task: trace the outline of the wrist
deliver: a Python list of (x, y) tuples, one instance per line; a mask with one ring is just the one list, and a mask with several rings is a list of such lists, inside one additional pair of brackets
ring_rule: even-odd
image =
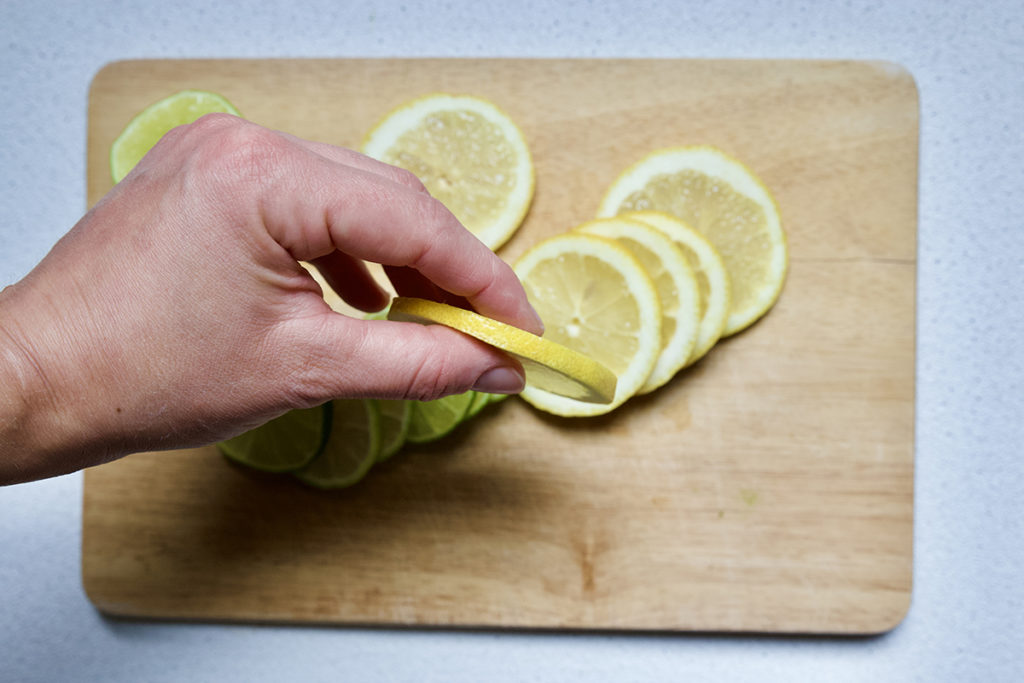
[[(61, 398), (64, 394), (59, 363), (54, 361), (60, 356), (52, 350), (52, 340), (60, 335), (54, 326), (60, 324), (56, 316), (39, 322), (39, 316), (24, 285), (19, 284), (0, 290), (0, 485), (21, 482), (70, 472), (81, 466), (78, 461), (89, 446), (81, 437), (88, 431), (80, 428), (82, 421)], [(32, 335), (25, 334), (25, 330), (32, 330)]]

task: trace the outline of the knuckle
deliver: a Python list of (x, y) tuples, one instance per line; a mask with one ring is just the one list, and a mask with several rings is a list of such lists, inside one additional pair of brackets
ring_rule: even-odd
[(416, 174), (406, 169), (395, 166), (393, 172), (398, 182), (418, 192), (422, 193), (429, 194), (427, 188)]
[(273, 177), (284, 153), (285, 141), (271, 131), (228, 114), (207, 114), (188, 125), (183, 133), (181, 142), (189, 147), (191, 152), (185, 170), (199, 178), (202, 183), (265, 183)]
[(413, 239), (407, 245), (413, 252), (408, 264), (417, 269), (425, 262), (431, 259), (433, 254), (446, 251), (450, 243), (452, 231), (464, 229), (451, 212), (438, 200), (426, 195), (421, 195), (416, 198), (417, 203), (414, 209), (420, 228)]
[(283, 157), (285, 145), (283, 139), (267, 130), (256, 126), (245, 126), (233, 130), (222, 138), (218, 158), (224, 166), (224, 170), (233, 178), (237, 178), (247, 182), (265, 183), (274, 177)]
[(440, 232), (444, 232), (457, 226), (461, 228), (462, 226), (447, 207), (439, 200), (428, 195), (424, 195), (419, 198), (419, 208), (421, 216), (428, 224), (432, 226)]
[(204, 132), (220, 130), (232, 126), (237, 126), (244, 123), (239, 117), (224, 113), (209, 113), (203, 115), (191, 123), (187, 127), (198, 132)]

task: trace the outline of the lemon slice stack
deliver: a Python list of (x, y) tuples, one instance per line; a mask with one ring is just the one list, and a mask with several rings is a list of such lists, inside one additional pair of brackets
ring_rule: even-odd
[(772, 307), (780, 295), (788, 264), (787, 246), (775, 201), (760, 180), (740, 162), (712, 147), (659, 149), (622, 173), (612, 184), (601, 203), (597, 219), (583, 223), (566, 234), (546, 240), (524, 254), (514, 266), (552, 339), (597, 359), (616, 373), (619, 385), (612, 402), (596, 406), (553, 394), (529, 383), (522, 397), (538, 409), (564, 416), (594, 416), (614, 409), (634, 395), (651, 392), (668, 383), (679, 371), (704, 357), (719, 339), (749, 327)]

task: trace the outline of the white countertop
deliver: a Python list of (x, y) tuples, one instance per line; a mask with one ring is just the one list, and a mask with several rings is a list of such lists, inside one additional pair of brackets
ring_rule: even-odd
[(921, 99), (915, 558), (913, 604), (905, 621), (888, 635), (864, 639), (667, 635), (662, 636), (148, 623), (105, 619), (88, 602), (80, 584), (81, 474), (0, 490), (0, 681), (358, 680), (362, 681), (655, 680), (999, 681), (1024, 679), (1021, 635), (1024, 631), (1024, 460), (1024, 286), (1024, 131), (1024, 14), (1018, 2), (729, 2), (716, 3), (502, 2), (304, 3), (253, 3), (250, 11), (200, 0), (151, 3), (4, 0), (0, 13), (0, 287), (21, 278), (84, 212), (86, 95), (92, 76), (109, 60), (143, 57), (613, 56), (885, 59), (901, 63), (916, 77)]

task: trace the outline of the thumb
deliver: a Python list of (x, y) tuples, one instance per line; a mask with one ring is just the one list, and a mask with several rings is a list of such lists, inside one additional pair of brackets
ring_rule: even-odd
[(305, 337), (315, 346), (309, 357), (316, 359), (303, 375), (310, 378), (315, 371), (313, 394), (323, 398), (364, 397), (431, 400), (473, 389), (489, 393), (518, 393), (524, 387), (524, 372), (518, 361), (495, 348), (444, 326), (380, 320), (360, 320), (332, 312), (325, 315), (320, 333)]

